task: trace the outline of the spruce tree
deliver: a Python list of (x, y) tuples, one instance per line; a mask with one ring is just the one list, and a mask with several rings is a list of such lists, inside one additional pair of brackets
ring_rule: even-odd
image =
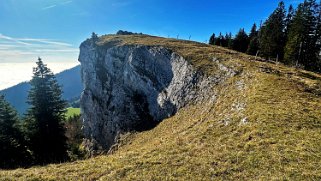
[(19, 128), (19, 121), (17, 113), (9, 104), (5, 99), (3, 95), (0, 95), (0, 168), (13, 168), (19, 166), (23, 166), (27, 164), (28, 160), (28, 156), (22, 133)]
[(209, 40), (209, 44), (212, 45), (216, 44), (215, 43), (215, 34), (213, 33), (210, 38)]
[(299, 5), (293, 17), (293, 19), (290, 25), (289, 24), (289, 29), (286, 46), (285, 47), (285, 54), (284, 59), (285, 57), (285, 63), (294, 65), (300, 63), (298, 62), (302, 62), (301, 57), (303, 42), (305, 34), (304, 15), (304, 4), (299, 4)]
[(285, 21), (285, 38), (286, 40), (284, 41), (287, 41), (288, 33), (290, 27), (292, 23), (293, 18), (295, 13), (295, 11), (292, 5), (290, 5), (288, 9), (287, 14)]
[(25, 121), (25, 126), (30, 145), (30, 150), (32, 151), (35, 161), (40, 164), (65, 161), (67, 158), (67, 149), (65, 131), (63, 124), (65, 119), (66, 103), (61, 97), (62, 93), (61, 88), (58, 84), (51, 70), (44, 64), (40, 58), (39, 58), (33, 71), (33, 77), (30, 83), (32, 86), (28, 96), (28, 102), (31, 106), (27, 113)]
[(223, 46), (224, 37), (223, 36), (221, 32), (220, 33), (218, 37), (215, 41), (215, 45), (219, 46)]
[(225, 47), (229, 48), (229, 42), (231, 38), (229, 34), (230, 33), (226, 33), (224, 38), (225, 40)]
[(262, 27), (261, 29), (260, 36), (260, 50), (262, 55), (266, 58), (273, 58), (282, 59), (283, 57), (283, 52), (285, 41), (285, 36), (284, 32), (285, 28), (285, 22), (286, 14), (285, 7), (283, 1), (281, 1), (278, 6), (265, 22)]
[(242, 52), (246, 52), (246, 51), (248, 47), (249, 42), (248, 40), (248, 36), (245, 31), (242, 27), (236, 35), (233, 42), (233, 46), (232, 46), (234, 50)]
[(315, 46), (316, 52), (316, 60), (315, 67), (313, 69), (314, 71), (321, 72), (321, 0), (320, 1), (318, 5), (317, 3), (316, 12), (316, 23), (317, 21), (315, 38), (316, 40), (316, 48)]
[(258, 37), (258, 33), (256, 24), (254, 23), (251, 29), (251, 31), (249, 35), (249, 45), (247, 49), (246, 53), (252, 55), (256, 55), (259, 48)]
[(227, 48), (232, 49), (233, 47), (233, 39), (231, 31), (230, 33), (228, 33), (226, 37), (227, 43)]
[(318, 57), (319, 55), (320, 49), (318, 41), (318, 35), (320, 31), (318, 27), (318, 22), (319, 12), (320, 6), (313, 0), (307, 0), (299, 5), (293, 17), (292, 22), (290, 25), (287, 39), (288, 39), (285, 49), (285, 57), (286, 63), (298, 66), (299, 65), (303, 65), (306, 69), (311, 70), (318, 71), (319, 63), (320, 61)]

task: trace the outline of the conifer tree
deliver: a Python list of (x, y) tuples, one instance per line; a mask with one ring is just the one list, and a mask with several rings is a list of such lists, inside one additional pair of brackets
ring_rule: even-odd
[(0, 95), (0, 168), (13, 168), (19, 166), (24, 166), (27, 161), (27, 150), (24, 143), (23, 136), (19, 128), (19, 121), (17, 113), (9, 104), (5, 99), (3, 95)]
[(224, 38), (225, 40), (225, 47), (229, 48), (228, 47), (229, 43), (231, 36), (230, 38), (229, 33), (226, 33)]
[(213, 33), (210, 38), (209, 40), (209, 44), (212, 45), (216, 44), (215, 43), (215, 34)]
[(233, 39), (231, 31), (230, 33), (228, 33), (226, 37), (227, 43), (227, 48), (232, 49), (233, 47)]
[(262, 27), (261, 29), (260, 36), (260, 50), (262, 55), (266, 58), (271, 58), (282, 59), (283, 57), (283, 52), (285, 41), (285, 36), (284, 32), (285, 28), (285, 20), (286, 16), (285, 7), (283, 1), (281, 1), (278, 6), (265, 22)]
[(299, 65), (303, 66), (309, 70), (313, 70), (317, 71), (319, 66), (319, 61), (318, 55), (320, 51), (318, 40), (319, 32), (318, 24), (319, 20), (318, 21), (320, 5), (317, 4), (315, 0), (306, 0), (299, 5), (293, 17), (292, 22), (290, 25), (287, 39), (288, 39), (285, 49), (285, 57), (286, 63), (298, 66)]
[(251, 29), (251, 31), (249, 35), (249, 45), (247, 49), (246, 53), (252, 55), (256, 55), (259, 47), (258, 38), (258, 33), (256, 24), (254, 23)]
[(318, 72), (321, 72), (321, 0), (320, 0), (319, 4), (316, 6), (318, 7), (317, 10), (317, 23), (316, 28), (317, 26), (316, 37), (316, 51), (317, 57), (316, 62), (317, 60), (314, 70)]
[(293, 17), (295, 13), (295, 11), (292, 5), (290, 5), (288, 9), (287, 14), (285, 21), (285, 38), (287, 42), (287, 40), (288, 32), (290, 27), (292, 23)]
[(249, 42), (248, 41), (248, 36), (245, 31), (242, 27), (236, 35), (233, 41), (233, 49), (237, 51), (243, 52), (247, 52), (246, 51), (248, 47)]
[(61, 88), (58, 84), (51, 70), (44, 64), (40, 58), (39, 58), (33, 71), (33, 77), (30, 83), (32, 86), (28, 96), (28, 102), (31, 106), (27, 113), (25, 122), (25, 126), (30, 145), (30, 149), (36, 162), (41, 164), (44, 163), (59, 162), (67, 160), (67, 147), (66, 143), (65, 130), (63, 126), (63, 122), (65, 119), (65, 112), (66, 102), (61, 97), (62, 93)]
[(215, 41), (215, 45), (219, 46), (223, 46), (224, 40), (224, 38), (221, 32), (220, 33), (218, 37)]

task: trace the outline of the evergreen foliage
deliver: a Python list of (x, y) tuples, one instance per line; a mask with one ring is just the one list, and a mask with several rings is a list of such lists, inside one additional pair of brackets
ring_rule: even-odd
[(225, 37), (227, 45), (226, 47), (230, 49), (232, 49), (233, 43), (233, 39), (231, 31), (230, 33), (227, 33)]
[(295, 11), (292, 5), (290, 5), (288, 9), (288, 10), (285, 22), (285, 36), (286, 42), (288, 37), (288, 33), (291, 23), (292, 25), (294, 15), (295, 13)]
[(24, 141), (23, 136), (19, 128), (19, 120), (16, 112), (9, 104), (5, 99), (3, 95), (0, 95), (0, 168), (13, 168), (19, 166), (24, 166), (26, 161), (28, 160), (28, 153)]
[(285, 57), (286, 63), (298, 66), (298, 65), (302, 65), (304, 67), (309, 70), (320, 71), (320, 62), (319, 57), (320, 47), (318, 42), (320, 37), (319, 23), (320, 22), (319, 18), (320, 14), (320, 4), (318, 5), (315, 0), (307, 0), (299, 5), (293, 17), (292, 22), (289, 26), (289, 31), (287, 39), (288, 39), (287, 43), (285, 47)]
[(269, 59), (271, 58), (282, 59), (283, 57), (283, 49), (285, 42), (285, 36), (284, 32), (285, 28), (285, 21), (286, 15), (285, 6), (283, 2), (284, 1), (281, 1), (278, 6), (276, 10), (272, 13), (263, 25), (261, 29), (260, 36), (260, 49), (262, 56)]
[(216, 44), (215, 43), (215, 34), (213, 33), (210, 38), (209, 40), (209, 44), (212, 45)]
[(224, 43), (225, 39), (221, 32), (220, 33), (218, 37), (218, 38), (215, 39), (215, 45), (219, 46), (223, 46), (224, 48)]
[(65, 125), (66, 129), (66, 133), (65, 134), (68, 139), (67, 144), (68, 142), (68, 153), (71, 160), (75, 160), (83, 158), (85, 155), (84, 149), (83, 151), (81, 148), (81, 144), (84, 137), (81, 128), (82, 126), (81, 115), (73, 115), (66, 120)]
[(248, 36), (245, 31), (242, 27), (236, 35), (234, 39), (232, 48), (237, 51), (244, 52), (246, 52), (249, 43)]
[(220, 35), (217, 39), (212, 35), (212, 44), (226, 47), (252, 55), (258, 55), (268, 59), (279, 60), (283, 63), (290, 65), (304, 68), (311, 71), (321, 72), (321, 1), (316, 3), (316, 0), (305, 0), (304, 2), (299, 4), (295, 10), (291, 4), (286, 12), (283, 0), (278, 5), (278, 6), (263, 24), (261, 22), (259, 30), (254, 22), (248, 38), (243, 28), (239, 31), (233, 40), (231, 34), (228, 34), (224, 37)]
[(28, 96), (28, 102), (31, 106), (28, 111), (25, 120), (25, 130), (29, 143), (29, 147), (33, 154), (34, 159), (36, 163), (42, 164), (46, 163), (59, 162), (67, 160), (67, 149), (64, 125), (62, 124), (65, 120), (66, 102), (61, 97), (62, 93), (61, 88), (58, 84), (51, 70), (44, 64), (39, 57), (37, 64), (33, 71), (33, 77), (30, 83), (32, 87)]
[(251, 31), (249, 35), (249, 45), (247, 49), (246, 53), (252, 55), (256, 55), (259, 48), (258, 36), (257, 25), (254, 23), (251, 29)]

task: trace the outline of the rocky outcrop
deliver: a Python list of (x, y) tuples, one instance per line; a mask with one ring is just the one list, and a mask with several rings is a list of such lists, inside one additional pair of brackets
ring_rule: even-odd
[[(177, 111), (191, 102), (195, 103), (210, 98), (214, 101), (216, 96), (211, 91), (214, 85), (220, 82), (224, 77), (205, 76), (202, 72), (196, 70), (180, 55), (165, 47), (157, 46), (133, 45), (119, 45), (108, 42), (103, 45), (97, 45), (93, 39), (89, 39), (81, 44), (79, 60), (81, 63), (84, 90), (81, 97), (81, 106), (83, 117), (83, 130), (86, 138), (85, 143), (91, 154), (103, 150), (108, 150), (114, 143), (119, 134), (132, 131), (141, 131), (153, 128), (158, 123), (164, 119), (169, 117), (176, 113)], [(233, 74), (228, 68), (222, 67), (228, 76)]]

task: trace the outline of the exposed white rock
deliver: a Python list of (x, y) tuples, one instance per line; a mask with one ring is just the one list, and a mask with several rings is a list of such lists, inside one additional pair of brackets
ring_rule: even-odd
[[(90, 38), (81, 44), (79, 59), (82, 69), (82, 80), (84, 85), (84, 89), (81, 99), (81, 107), (84, 125), (83, 128), (86, 139), (85, 142), (87, 147), (91, 153), (101, 150), (108, 150), (115, 142), (115, 138), (120, 134), (131, 131), (139, 131), (149, 129), (162, 120), (173, 115), (181, 108), (190, 102), (197, 102), (211, 99), (213, 103), (216, 96), (212, 92), (213, 87), (227, 77), (208, 77), (197, 71), (181, 56), (164, 47), (154, 46), (130, 45), (116, 46), (112, 45), (97, 46)], [(228, 68), (224, 67), (223, 70), (226, 71), (226, 75), (233, 75)]]

